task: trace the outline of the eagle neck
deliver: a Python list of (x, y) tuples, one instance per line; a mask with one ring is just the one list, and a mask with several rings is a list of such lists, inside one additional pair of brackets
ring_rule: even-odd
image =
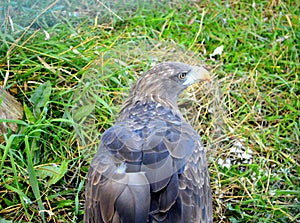
[(152, 103), (154, 102), (155, 103), (158, 105), (162, 106), (171, 110), (183, 119), (183, 117), (178, 107), (177, 102), (177, 101), (174, 102), (169, 100), (165, 100), (165, 98), (162, 98), (157, 95), (154, 95), (150, 96), (141, 98), (129, 97), (125, 102), (123, 106), (120, 111), (118, 120), (122, 119), (126, 114), (127, 112), (136, 106), (143, 104)]

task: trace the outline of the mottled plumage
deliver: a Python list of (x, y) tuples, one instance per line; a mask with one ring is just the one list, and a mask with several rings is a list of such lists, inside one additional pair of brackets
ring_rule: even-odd
[(105, 131), (101, 138), (101, 144), (91, 164), (87, 178), (84, 222), (89, 223), (115, 222), (132, 223), (155, 222), (186, 223), (204, 223), (212, 222), (212, 199), (205, 152), (200, 138), (193, 128), (184, 120), (177, 106), (177, 98), (184, 89), (197, 81), (209, 79), (209, 73), (203, 68), (176, 62), (160, 63), (151, 69), (137, 81), (124, 105), (114, 126)]

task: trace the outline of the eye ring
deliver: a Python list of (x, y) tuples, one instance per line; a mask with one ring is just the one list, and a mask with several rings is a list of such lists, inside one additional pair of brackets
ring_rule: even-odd
[(179, 79), (182, 80), (186, 79), (187, 73), (186, 71), (179, 73), (178, 76)]

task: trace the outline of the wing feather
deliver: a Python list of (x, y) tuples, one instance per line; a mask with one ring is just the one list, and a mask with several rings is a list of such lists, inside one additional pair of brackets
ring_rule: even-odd
[(156, 107), (156, 111), (152, 113), (132, 112), (138, 118), (120, 121), (102, 135), (100, 147), (92, 162), (87, 179), (85, 213), (84, 222), (134, 222), (138, 223), (147, 222), (212, 223), (212, 215), (211, 192), (205, 152), (199, 136), (190, 125), (166, 108)]
[(145, 222), (148, 216), (150, 205), (150, 186), (145, 174), (141, 172), (131, 173), (126, 172), (127, 162), (135, 161), (131, 163), (128, 163), (128, 167), (133, 168), (134, 166), (141, 167), (138, 163), (141, 159), (141, 151), (139, 151), (139, 137), (131, 137), (133, 142), (129, 142), (128, 138), (132, 135), (132, 132), (126, 131), (120, 131), (120, 125), (115, 125), (104, 133), (101, 139), (101, 144), (91, 164), (87, 178), (84, 222), (93, 222), (97, 223), (108, 222), (129, 222), (136, 223)]

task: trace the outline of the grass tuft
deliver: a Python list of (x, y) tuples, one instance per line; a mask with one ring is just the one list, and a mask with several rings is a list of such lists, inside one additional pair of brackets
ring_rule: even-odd
[[(300, 218), (299, 191), (300, 134), (299, 65), (299, 3), (295, 1), (260, 1), (256, 2), (232, 1), (138, 1), (67, 1), (39, 2), (27, 0), (22, 2), (14, 1), (0, 4), (1, 31), (0, 36), (0, 83), (24, 106), (24, 120), (6, 120), (1, 117), (0, 121), (18, 124), (18, 131), (8, 130), (3, 136), (4, 140), (0, 145), (0, 222), (82, 222), (84, 201), (83, 196), (85, 179), (91, 159), (98, 147), (101, 134), (113, 124), (130, 87), (139, 76), (157, 62), (173, 60), (194, 64), (204, 64), (212, 70), (213, 83), (193, 85), (180, 97), (179, 104), (184, 116), (200, 134), (208, 151), (214, 206), (214, 222), (298, 222)], [(221, 45), (224, 50), (219, 54), (212, 54)]]

